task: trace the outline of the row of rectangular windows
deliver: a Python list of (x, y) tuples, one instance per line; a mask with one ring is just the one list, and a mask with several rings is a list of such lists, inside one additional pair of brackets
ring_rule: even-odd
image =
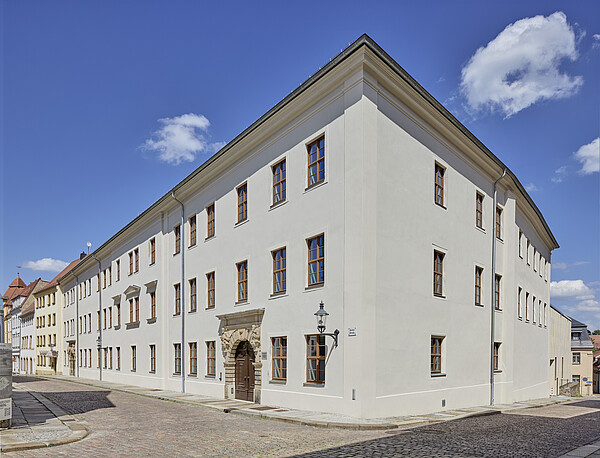
[[(518, 252), (520, 258), (525, 260), (528, 265), (532, 265), (534, 272), (538, 272), (540, 277), (543, 277), (546, 282), (548, 281), (548, 276), (549, 264), (542, 255), (542, 254), (538, 252), (534, 245), (532, 247), (530, 240), (524, 236), (523, 231), (519, 229)], [(525, 257), (523, 251), (524, 245), (526, 250)], [(533, 256), (529, 256), (533, 250)], [(525, 244), (523, 244), (523, 239), (525, 239)]]
[[(542, 326), (547, 327), (548, 320), (547, 311), (547, 303), (542, 303), (541, 298), (536, 301), (536, 297), (525, 291), (525, 298), (523, 302), (523, 288), (518, 287), (517, 308), (518, 318), (522, 320), (523, 318), (523, 303), (525, 304), (525, 321), (533, 324), (537, 323), (540, 327)], [(535, 307), (537, 302), (537, 308)]]

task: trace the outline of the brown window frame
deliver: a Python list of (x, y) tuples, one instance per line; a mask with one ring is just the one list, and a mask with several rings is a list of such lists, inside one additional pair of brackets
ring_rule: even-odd
[(483, 268), (476, 265), (475, 270), (475, 305), (477, 305), (481, 306), (482, 304), (482, 286)]
[(128, 275), (132, 275), (134, 271), (133, 272), (134, 264), (133, 255), (133, 251), (132, 251), (128, 253), (129, 257), (129, 270)]
[(522, 311), (522, 297), (521, 299), (522, 293), (522, 287), (518, 287), (517, 309), (518, 314), (518, 318), (521, 318), (521, 320), (523, 316)]
[(483, 205), (484, 197), (482, 193), (476, 192), (476, 227), (483, 229)]
[(446, 168), (440, 164), (436, 162), (434, 169), (434, 203), (442, 207), (445, 207), (445, 178)]
[(150, 317), (151, 319), (156, 318), (156, 292), (154, 291), (149, 292), (150, 298)]
[(431, 374), (442, 374), (442, 349), (444, 337), (440, 336), (431, 336), (431, 343), (430, 366), (430, 370)]
[(434, 264), (433, 273), (433, 293), (435, 296), (442, 297), (444, 296), (443, 281), (443, 277), (445, 253), (434, 249), (434, 255), (433, 260)]
[(237, 302), (243, 302), (248, 300), (248, 261), (244, 260), (236, 264), (237, 274)]
[(150, 349), (150, 372), (155, 374), (156, 370), (156, 348), (155, 344), (151, 344), (149, 345)]
[(197, 241), (197, 219), (196, 215), (192, 215), (188, 220), (190, 229), (190, 239), (189, 246), (191, 247), (196, 245)]
[(496, 209), (496, 214), (495, 231), (495, 235), (497, 239), (502, 240), (502, 213), (503, 211), (501, 207), (497, 206)]
[(181, 251), (181, 225), (179, 224), (175, 226), (174, 227), (174, 235), (175, 239), (174, 254), (179, 254)]
[(134, 372), (137, 370), (137, 360), (136, 362), (137, 356), (137, 349), (136, 345), (132, 345), (131, 348), (131, 352), (132, 357), (131, 361), (132, 365), (131, 371)]
[(247, 182), (237, 187), (236, 191), (237, 195), (237, 222), (239, 223), (243, 221), (247, 220)]
[(525, 297), (525, 318), (528, 323), (530, 321), (529, 302), (530, 293), (528, 292), (526, 292)]
[[(323, 135), (307, 145), (307, 189), (325, 181), (325, 154), (326, 150), (325, 143), (325, 136)], [(315, 180), (311, 182), (311, 177), (316, 177)], [(314, 173), (311, 173), (311, 168), (314, 168)], [(310, 158), (313, 154), (315, 155), (313, 159)], [(316, 147), (315, 151), (312, 151), (313, 147)]]
[(216, 299), (215, 294), (215, 271), (206, 274), (207, 280), (207, 309), (211, 309), (215, 308)]
[(117, 355), (116, 364), (116, 370), (120, 370), (121, 368), (121, 363), (120, 365), (121, 360), (120, 353), (120, 347), (116, 347), (116, 357)]
[(519, 229), (519, 234), (518, 239), (519, 237), (518, 244), (518, 252), (519, 256), (522, 260), (523, 257), (523, 253), (522, 250), (523, 246), (522, 245), (523, 231)]
[(179, 343), (174, 343), (174, 374), (181, 374), (181, 344)]
[[(326, 379), (325, 369), (325, 362), (327, 350), (326, 348), (325, 335), (321, 334), (313, 334), (309, 335), (306, 335), (306, 379), (307, 383), (324, 384)], [(316, 337), (316, 344), (311, 344), (311, 339)], [(311, 368), (311, 361), (316, 361), (314, 368)], [(314, 373), (315, 377), (311, 378), (311, 373)], [(311, 352), (312, 348), (316, 349)]]
[[(324, 232), (307, 240), (308, 256), (308, 286), (320, 285), (324, 284), (325, 272), (324, 268), (325, 266), (324, 262), (325, 254), (325, 239)], [(317, 267), (313, 270), (311, 267), (313, 266)], [(313, 246), (313, 242), (317, 243)]]
[(273, 205), (286, 201), (286, 160), (284, 159), (272, 166), (273, 183), (272, 188), (272, 195)]
[(502, 310), (501, 305), (501, 282), (502, 276), (498, 274), (495, 274), (494, 281), (494, 309), (497, 310)]
[(216, 341), (206, 341), (207, 367), (206, 365), (207, 376), (216, 376)]
[(134, 267), (136, 274), (139, 270), (139, 249), (137, 248), (135, 249), (134, 250), (134, 263), (135, 263)]
[[(271, 338), (272, 348), (272, 380), (278, 380), (283, 381), (287, 380), (287, 336), (280, 336)], [(276, 368), (277, 364), (279, 368), (279, 376), (276, 376), (277, 371)]]
[(494, 371), (499, 371), (499, 352), (501, 344), (501, 342), (494, 342)]
[(272, 251), (273, 271), (273, 294), (282, 294), (286, 292), (287, 282), (286, 265), (286, 247), (282, 247), (282, 248)]
[(174, 285), (175, 293), (175, 306), (174, 315), (180, 315), (181, 313), (181, 285), (182, 284), (178, 283)]
[(197, 310), (197, 283), (196, 278), (192, 278), (194, 279), (189, 280), (190, 292), (190, 313), (198, 311)]
[(116, 260), (116, 280), (114, 281), (119, 281), (120, 279), (120, 260)]
[(149, 244), (149, 256), (150, 260), (149, 264), (151, 265), (155, 264), (156, 260), (156, 240), (154, 237), (150, 239)]
[(190, 366), (189, 371), (190, 375), (197, 375), (197, 342), (189, 342), (190, 358)]
[(215, 205), (213, 202), (212, 204), (206, 207), (207, 217), (207, 239), (213, 237), (215, 234)]

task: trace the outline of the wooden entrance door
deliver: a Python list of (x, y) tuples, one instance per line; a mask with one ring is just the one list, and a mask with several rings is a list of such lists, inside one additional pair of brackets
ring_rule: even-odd
[(254, 368), (255, 356), (252, 348), (248, 341), (243, 341), (237, 346), (235, 361), (236, 361), (235, 382), (235, 398), (237, 399), (249, 401), (254, 401), (254, 389), (255, 381)]

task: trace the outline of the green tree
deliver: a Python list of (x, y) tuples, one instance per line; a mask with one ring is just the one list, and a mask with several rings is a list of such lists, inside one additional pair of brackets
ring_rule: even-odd
[(600, 330), (598, 329), (596, 330), (595, 330), (591, 333), (594, 335), (600, 335)]

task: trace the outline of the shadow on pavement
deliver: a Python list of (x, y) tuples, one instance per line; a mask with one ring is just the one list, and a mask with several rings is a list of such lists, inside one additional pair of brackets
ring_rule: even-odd
[(584, 400), (582, 401), (577, 401), (565, 404), (566, 405), (571, 406), (584, 407), (589, 408), (600, 409), (600, 400)]

